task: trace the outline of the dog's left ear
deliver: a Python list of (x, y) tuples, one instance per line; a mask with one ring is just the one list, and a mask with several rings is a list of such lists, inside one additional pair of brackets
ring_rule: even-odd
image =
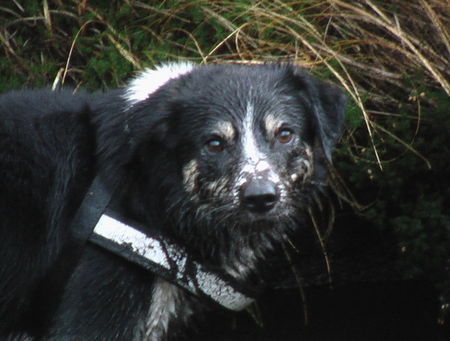
[(331, 162), (333, 149), (339, 139), (344, 121), (344, 114), (347, 101), (347, 97), (341, 89), (334, 85), (323, 82), (308, 74), (299, 67), (294, 67), (294, 75), (299, 78), (302, 84), (303, 91), (306, 91), (313, 115), (314, 127), (321, 146), (328, 161)]

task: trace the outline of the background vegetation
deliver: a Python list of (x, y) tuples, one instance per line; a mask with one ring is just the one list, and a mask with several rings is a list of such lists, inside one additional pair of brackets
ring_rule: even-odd
[(351, 100), (347, 114), (347, 127), (336, 155), (337, 174), (334, 180), (341, 202), (354, 208), (355, 212), (371, 222), (370, 228), (395, 233), (399, 255), (395, 267), (402, 278), (426, 278), (438, 286), (442, 303), (443, 319), (450, 300), (449, 261), (450, 230), (449, 135), (450, 128), (449, 41), (450, 6), (446, 0), (293, 0), (181, 1), (41, 0), (0, 1), (0, 92), (15, 88), (51, 85), (55, 87), (66, 85), (94, 90), (120, 86), (137, 70), (168, 60), (188, 59), (201, 63), (236, 62), (292, 61), (309, 69), (319, 77), (340, 84), (348, 93)]

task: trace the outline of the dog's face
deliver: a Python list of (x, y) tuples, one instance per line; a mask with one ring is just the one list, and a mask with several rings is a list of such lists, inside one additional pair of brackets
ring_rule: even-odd
[[(194, 101), (190, 100), (182, 105), (183, 110), (191, 120), (183, 122), (181, 144), (184, 148), (182, 167), (182, 176), (184, 189), (192, 201), (205, 206), (208, 210), (220, 212), (229, 219), (235, 219), (242, 222), (281, 219), (291, 216), (302, 199), (301, 189), (310, 183), (314, 169), (312, 121), (306, 107), (289, 88), (275, 88), (277, 83), (255, 77), (242, 79), (234, 76), (234, 83), (223, 89), (219, 96), (212, 93), (196, 97)], [(219, 88), (212, 91), (219, 93)]]
[(141, 149), (141, 158), (149, 161), (155, 172), (168, 172), (155, 178), (161, 183), (160, 190), (164, 197), (164, 214), (175, 219), (177, 227), (205, 231), (198, 233), (189, 232), (189, 236), (203, 233), (206, 240), (212, 231), (248, 231), (250, 227), (265, 230), (276, 228), (285, 223), (296, 222), (298, 212), (310, 203), (312, 193), (324, 185), (326, 164), (331, 161), (331, 152), (339, 135), (343, 119), (345, 96), (338, 88), (318, 81), (293, 65), (218, 65), (197, 67), (183, 64), (168, 66), (168, 76), (161, 77), (161, 71), (153, 71), (136, 79), (126, 90), (127, 111), (129, 118), (126, 123), (126, 130), (130, 131), (137, 148), (145, 141), (152, 145), (152, 149)]
[[(166, 137), (176, 140), (175, 154), (179, 159), (180, 175), (187, 201), (194, 204), (197, 214), (204, 212), (216, 222), (224, 221), (228, 224), (248, 225), (256, 222), (259, 227), (263, 221), (269, 223), (292, 220), (300, 208), (305, 208), (310, 198), (311, 191), (323, 185), (323, 167), (330, 150), (323, 152), (323, 148), (332, 148), (338, 135), (342, 119), (343, 97), (336, 88), (320, 83), (292, 66), (215, 66), (197, 70), (183, 77), (170, 90), (172, 99)], [(324, 120), (328, 127), (334, 134), (326, 135), (319, 126)], [(325, 103), (321, 96), (328, 91), (329, 97)]]

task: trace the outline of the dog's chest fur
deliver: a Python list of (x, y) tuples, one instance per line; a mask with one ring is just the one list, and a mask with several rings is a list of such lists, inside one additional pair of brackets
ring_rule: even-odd
[(187, 322), (189, 318), (193, 313), (190, 303), (186, 298), (186, 294), (184, 290), (168, 282), (161, 278), (157, 278), (153, 286), (152, 301), (148, 312), (146, 315), (138, 325), (135, 332), (134, 341), (146, 341), (159, 340), (163, 339), (167, 332), (171, 320), (176, 319), (180, 319)]

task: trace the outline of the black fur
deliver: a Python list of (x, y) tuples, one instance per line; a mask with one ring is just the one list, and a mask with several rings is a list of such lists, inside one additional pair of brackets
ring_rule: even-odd
[[(0, 96), (0, 250), (0, 333), (2, 337), (27, 334), (30, 338), (64, 340), (124, 340), (175, 337), (190, 316), (202, 312), (206, 308), (192, 296), (155, 278), (149, 273), (93, 245), (87, 244), (76, 267), (63, 266), (70, 259), (73, 234), (68, 227), (92, 179), (99, 174), (108, 183), (119, 183), (116, 199), (123, 215), (169, 235), (192, 252), (198, 259), (216, 270), (230, 274), (244, 285), (260, 285), (265, 272), (270, 271), (264, 259), (283, 235), (301, 230), (305, 213), (315, 192), (321, 192), (325, 183), (325, 170), (342, 125), (345, 96), (335, 87), (318, 81), (300, 69), (290, 65), (230, 66), (203, 66), (168, 82), (145, 100), (133, 105), (124, 100), (124, 88), (94, 96), (63, 91), (35, 90), (14, 92)], [(212, 130), (217, 122), (225, 120), (236, 126), (235, 139), (242, 133), (242, 123), (249, 101), (254, 105), (256, 127), (260, 127), (269, 113), (281, 116), (294, 135), (294, 141), (282, 145), (255, 128), (255, 138), (279, 177), (285, 192), (271, 211), (263, 214), (250, 212), (242, 207), (242, 189), (232, 187), (239, 175), (241, 144), (227, 142), (225, 149), (217, 154), (204, 148), (211, 139), (219, 139)], [(167, 303), (176, 305), (167, 318), (168, 329), (161, 325), (150, 333), (148, 329), (155, 289), (152, 284), (156, 282)], [(194, 159), (196, 166), (190, 187), (186, 183), (186, 165)], [(293, 168), (298, 169), (296, 177), (290, 175)]]

